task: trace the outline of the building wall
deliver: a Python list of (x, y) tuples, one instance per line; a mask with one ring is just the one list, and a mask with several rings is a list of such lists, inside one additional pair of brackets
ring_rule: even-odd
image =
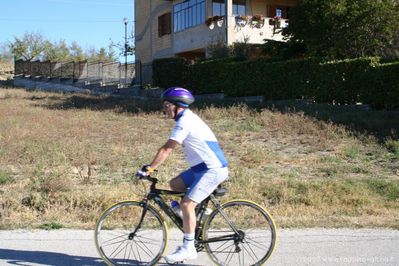
[(249, 2), (250, 7), (248, 10), (248, 15), (257, 15), (255, 14), (267, 15), (267, 6), (270, 5), (279, 6), (277, 5), (284, 6), (293, 6), (297, 4), (299, 0), (253, 0), (249, 0), (250, 4)]
[[(183, 31), (175, 33), (173, 31), (173, 5), (185, 1), (183, 0), (174, 1), (156, 0), (135, 0), (135, 10), (136, 56), (137, 64), (142, 66), (137, 74), (138, 80), (141, 84), (151, 83), (152, 79), (152, 69), (151, 64), (154, 59), (174, 56), (176, 54), (208, 47), (210, 43), (225, 42), (226, 38), (226, 30), (225, 26), (211, 30), (206, 27), (205, 23)], [(248, 35), (256, 35), (251, 38), (250, 43), (257, 43), (270, 35), (270, 38), (279, 39), (281, 38), (272, 34), (271, 29), (263, 33), (257, 29), (255, 33), (245, 29), (237, 29), (233, 16), (228, 21), (229, 34), (228, 43), (231, 44), (236, 41), (242, 41)], [(258, 14), (267, 15), (267, 9), (268, 5), (294, 6), (299, 0), (247, 0), (247, 15), (254, 15)], [(158, 34), (158, 17), (168, 12), (172, 12), (172, 33), (161, 37)], [(212, 0), (206, 0), (207, 12), (206, 18), (212, 14), (211, 5)]]
[(159, 37), (158, 34), (158, 17), (168, 12), (172, 12), (172, 1), (158, 0), (135, 0), (135, 30), (136, 62), (141, 65), (140, 73), (136, 73), (141, 77), (137, 80), (143, 84), (151, 83), (152, 79), (151, 63), (154, 59), (173, 56), (172, 41), (172, 34), (166, 35)]

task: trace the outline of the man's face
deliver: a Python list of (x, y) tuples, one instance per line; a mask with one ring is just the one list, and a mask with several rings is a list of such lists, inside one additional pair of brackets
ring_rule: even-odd
[(175, 114), (175, 110), (176, 106), (173, 104), (167, 101), (164, 101), (163, 104), (163, 109), (168, 118), (173, 119), (174, 119)]

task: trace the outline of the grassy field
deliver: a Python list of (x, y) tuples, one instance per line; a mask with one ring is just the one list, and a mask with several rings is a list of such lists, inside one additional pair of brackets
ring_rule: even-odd
[(0, 82), (5, 81), (12, 78), (13, 76), (14, 66), (12, 62), (10, 61), (4, 61), (0, 60)]
[[(399, 229), (399, 112), (365, 110), (358, 107), (330, 106), (288, 102), (251, 106), (239, 104), (222, 105), (198, 104), (192, 108), (214, 129), (230, 163), (230, 179), (224, 185), (230, 190), (224, 200), (235, 198), (248, 198), (265, 206), (274, 217), (279, 227), (386, 227)], [(149, 163), (157, 149), (166, 141), (173, 123), (165, 118), (158, 108), (159, 102), (64, 94), (54, 94), (2, 88), (0, 92), (0, 229), (11, 228), (93, 228), (97, 218), (106, 207), (119, 200), (140, 198), (142, 188), (131, 185), (130, 177), (141, 165)], [(159, 170), (158, 176), (162, 181), (161, 186), (166, 187), (168, 179), (186, 168), (180, 147)]]

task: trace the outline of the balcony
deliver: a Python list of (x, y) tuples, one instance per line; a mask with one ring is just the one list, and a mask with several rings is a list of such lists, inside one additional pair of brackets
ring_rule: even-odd
[(265, 38), (266, 39), (279, 41), (283, 41), (282, 30), (288, 26), (288, 19), (284, 19), (276, 17), (273, 18), (269, 17), (258, 16), (233, 16), (229, 17), (229, 25), (231, 25), (232, 30), (230, 30), (231, 38), (231, 42), (245, 42), (253, 44), (264, 43)]
[(278, 19), (269, 17), (257, 16), (247, 16), (245, 21), (233, 15), (228, 17), (229, 21), (228, 25), (228, 29), (226, 32), (226, 24), (225, 17), (219, 17), (219, 20), (212, 21), (212, 23), (208, 20), (202, 24), (184, 30), (173, 34), (173, 49), (175, 54), (187, 51), (199, 49), (204, 49), (210, 45), (217, 43), (226, 43), (226, 37), (228, 31), (228, 43), (230, 45), (236, 42), (244, 42), (252, 44), (263, 44), (265, 39), (270, 39), (278, 41), (283, 41), (283, 37), (281, 33), (282, 29), (288, 26), (288, 19)]

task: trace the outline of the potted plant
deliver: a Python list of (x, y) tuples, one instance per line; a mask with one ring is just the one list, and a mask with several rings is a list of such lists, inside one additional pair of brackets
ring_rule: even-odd
[(208, 28), (213, 29), (215, 25), (215, 24), (219, 27), (221, 27), (223, 23), (223, 16), (221, 16), (215, 15), (217, 16), (208, 17), (206, 21), (205, 20), (205, 24), (206, 24)]
[(214, 17), (208, 17), (205, 22), (205, 23), (208, 28), (210, 28), (213, 23), (214, 25), (213, 18)]
[(279, 29), (281, 29), (281, 18), (280, 16), (276, 16), (272, 18), (269, 21), (269, 25), (273, 26), (273, 34), (279, 33), (276, 31)]
[(251, 25), (252, 27), (261, 28), (265, 25), (264, 24), (265, 19), (263, 15), (258, 15), (260, 14), (252, 16), (251, 21)]
[(237, 26), (242, 27), (246, 26), (248, 22), (248, 17), (244, 15), (239, 15), (235, 17), (236, 23)]
[(217, 26), (220, 27), (223, 25), (223, 18), (224, 20), (223, 16), (215, 16), (213, 17), (215, 22), (216, 22)]

